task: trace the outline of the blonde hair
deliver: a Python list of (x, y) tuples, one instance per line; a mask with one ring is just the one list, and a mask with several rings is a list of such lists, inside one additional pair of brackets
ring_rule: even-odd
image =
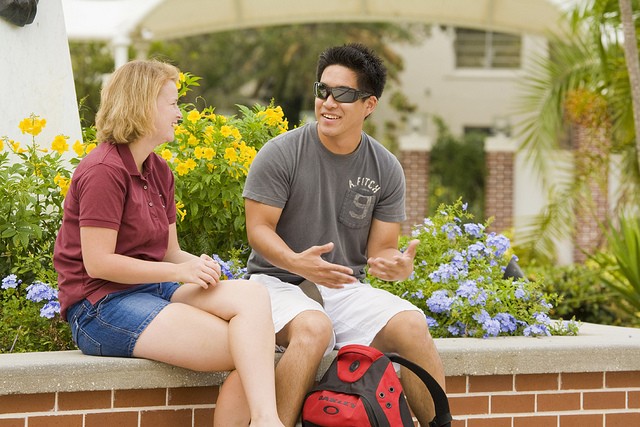
[(173, 65), (156, 60), (133, 60), (115, 70), (102, 90), (100, 106), (95, 118), (97, 133), (96, 137), (99, 142), (108, 142), (116, 144), (126, 144), (134, 141), (154, 131), (154, 121), (157, 110), (157, 101), (161, 88), (168, 81), (178, 82), (179, 70)]

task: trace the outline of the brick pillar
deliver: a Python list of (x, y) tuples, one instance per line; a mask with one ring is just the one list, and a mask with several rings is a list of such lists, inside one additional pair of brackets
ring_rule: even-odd
[(574, 238), (573, 260), (577, 263), (582, 263), (601, 246), (604, 239), (600, 226), (607, 220), (609, 207), (608, 186), (609, 167), (608, 142), (604, 130), (591, 129), (581, 126), (573, 126), (573, 141), (577, 179), (583, 180), (585, 188), (578, 197), (574, 209), (576, 224)]
[(431, 140), (428, 136), (419, 134), (415, 132), (401, 137), (399, 142), (400, 150), (399, 159), (403, 167), (406, 181), (406, 195), (405, 206), (407, 219), (402, 225), (402, 234), (409, 234), (412, 226), (423, 221), (427, 214), (429, 165), (430, 161)]
[(502, 133), (485, 139), (485, 158), (487, 173), (487, 177), (485, 185), (485, 218), (493, 217), (494, 219), (490, 227), (491, 231), (498, 232), (503, 232), (513, 226), (514, 204), (514, 166), (516, 143)]

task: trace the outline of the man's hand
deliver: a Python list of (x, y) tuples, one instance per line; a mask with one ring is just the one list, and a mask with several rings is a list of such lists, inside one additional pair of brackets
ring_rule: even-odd
[(297, 254), (290, 270), (295, 273), (314, 283), (331, 288), (341, 288), (344, 284), (358, 282), (354, 276), (351, 268), (344, 266), (327, 262), (321, 256), (333, 250), (334, 244), (331, 242), (320, 246), (313, 246), (306, 250)]
[(415, 239), (410, 241), (405, 251), (393, 256), (389, 259), (384, 257), (372, 257), (368, 259), (368, 273), (382, 280), (389, 281), (397, 281), (404, 280), (410, 276), (413, 271), (413, 265), (416, 254), (417, 248), (420, 242), (419, 240)]

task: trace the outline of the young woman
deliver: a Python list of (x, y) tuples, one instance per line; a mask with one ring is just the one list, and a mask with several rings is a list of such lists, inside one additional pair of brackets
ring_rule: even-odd
[[(247, 281), (220, 281), (220, 265), (207, 255), (196, 256), (181, 250), (177, 237), (173, 174), (164, 160), (153, 152), (157, 146), (174, 139), (174, 128), (182, 117), (178, 105), (177, 81), (180, 74), (175, 66), (153, 60), (129, 62), (115, 71), (102, 91), (100, 108), (96, 117), (98, 146), (79, 163), (65, 201), (63, 222), (56, 241), (54, 263), (57, 271), (62, 315), (70, 324), (75, 342), (84, 354), (147, 358), (198, 371), (232, 370), (217, 399), (214, 426), (282, 426), (276, 411), (274, 376), (274, 334), (268, 293), (258, 283)], [(249, 413), (243, 409), (249, 401)]]

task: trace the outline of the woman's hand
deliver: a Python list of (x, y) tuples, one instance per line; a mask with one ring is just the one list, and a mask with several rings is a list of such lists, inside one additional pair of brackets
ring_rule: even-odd
[(183, 283), (192, 283), (206, 289), (210, 286), (216, 285), (220, 282), (221, 270), (220, 265), (208, 255), (202, 254), (201, 256), (176, 265), (179, 267), (179, 281)]

